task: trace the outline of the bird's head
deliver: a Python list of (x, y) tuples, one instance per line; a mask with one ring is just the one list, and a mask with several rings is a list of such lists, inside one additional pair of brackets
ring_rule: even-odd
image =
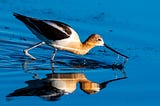
[(117, 54), (122, 56), (126, 58), (127, 60), (128, 58), (128, 56), (124, 55), (110, 47), (106, 44), (104, 43), (103, 39), (100, 35), (96, 34), (91, 34), (85, 42), (84, 41), (85, 44), (90, 46), (91, 47), (100, 46), (104, 46), (114, 52), (117, 53)]
[(89, 45), (94, 46), (104, 46), (104, 42), (102, 37), (100, 35), (96, 34), (91, 34), (85, 42)]

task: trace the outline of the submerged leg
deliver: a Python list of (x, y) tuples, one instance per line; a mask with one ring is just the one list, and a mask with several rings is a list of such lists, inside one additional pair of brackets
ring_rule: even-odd
[(54, 51), (52, 55), (51, 61), (54, 62), (54, 58), (57, 50), (57, 48), (54, 48)]
[(30, 54), (29, 55), (28, 51), (41, 45), (45, 44), (45, 42), (42, 42), (38, 43), (31, 47), (24, 50), (24, 53), (27, 57), (28, 55), (31, 59), (35, 60), (36, 58)]

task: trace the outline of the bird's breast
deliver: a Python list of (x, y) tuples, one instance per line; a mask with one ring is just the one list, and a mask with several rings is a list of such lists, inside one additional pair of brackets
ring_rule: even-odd
[(87, 50), (82, 48), (82, 44), (79, 42), (71, 42), (67, 43), (65, 42), (59, 43), (61, 42), (56, 43), (58, 42), (55, 42), (51, 45), (54, 47), (58, 49), (63, 50), (76, 54), (83, 55), (87, 53), (89, 51)]

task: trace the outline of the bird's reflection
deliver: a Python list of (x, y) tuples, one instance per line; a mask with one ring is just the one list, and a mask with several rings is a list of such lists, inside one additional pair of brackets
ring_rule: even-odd
[[(29, 80), (25, 82), (27, 85), (26, 87), (18, 89), (8, 95), (7, 98), (22, 96), (37, 96), (42, 98), (46, 100), (53, 101), (57, 100), (62, 96), (64, 95), (73, 93), (77, 88), (78, 87), (77, 84), (81, 85), (79, 86), (81, 90), (88, 94), (94, 94), (101, 91), (102, 89), (106, 88), (107, 84), (112, 82), (120, 80), (125, 79), (127, 78), (126, 74), (124, 70), (124, 64), (111, 64), (111, 65), (100, 62), (95, 60), (87, 59), (88, 60), (77, 59), (73, 58), (75, 59), (67, 60), (67, 62), (56, 62), (59, 66), (65, 66), (71, 68), (75, 70), (76, 68), (83, 69), (91, 70), (99, 68), (117, 70), (116, 72), (120, 72), (122, 76), (123, 77), (117, 77), (117, 75), (115, 75), (115, 78), (111, 79), (101, 82), (101, 83), (90, 80), (86, 77), (85, 73), (72, 71), (70, 74), (70, 72), (60, 73), (55, 72), (55, 71), (54, 67), (45, 69), (41, 67), (34, 66), (36, 65), (35, 63), (33, 67), (28, 65), (28, 64), (34, 62), (32, 61), (25, 61), (22, 65), (23, 69), (28, 73), (34, 74), (33, 75), (34, 80)], [(43, 78), (39, 78), (38, 73), (34, 72), (34, 70), (52, 70), (52, 73), (48, 74)], [(43, 62), (39, 62), (38, 65), (41, 63), (45, 64), (44, 60)], [(95, 78), (98, 77), (100, 76), (95, 76)], [(55, 63), (51, 63), (51, 65), (53, 64)], [(62, 69), (61, 67), (59, 68)]]
[(116, 81), (127, 78), (124, 72), (122, 72), (123, 76), (124, 77), (118, 78), (117, 78), (105, 81), (101, 83), (94, 82), (86, 78), (85, 74), (83, 73), (55, 73), (47, 74), (45, 78), (31, 80), (24, 82), (29, 86), (15, 90), (14, 92), (9, 94), (7, 97), (25, 96), (37, 96), (42, 98), (46, 100), (53, 101), (58, 100), (61, 96), (72, 93), (76, 90), (77, 84), (78, 82), (80, 85), (80, 89), (86, 93), (89, 94), (93, 94), (98, 92), (105, 88), (107, 84), (111, 82)]

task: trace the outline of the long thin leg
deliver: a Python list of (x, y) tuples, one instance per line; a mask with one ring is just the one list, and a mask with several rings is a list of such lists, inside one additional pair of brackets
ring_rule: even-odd
[(57, 48), (54, 48), (54, 51), (52, 55), (51, 61), (54, 62), (54, 58), (57, 50)]
[(28, 51), (41, 45), (45, 44), (45, 42), (42, 42), (38, 43), (31, 47), (24, 50), (24, 53), (27, 57), (28, 55), (31, 59), (35, 60), (36, 58), (30, 54), (29, 55)]

